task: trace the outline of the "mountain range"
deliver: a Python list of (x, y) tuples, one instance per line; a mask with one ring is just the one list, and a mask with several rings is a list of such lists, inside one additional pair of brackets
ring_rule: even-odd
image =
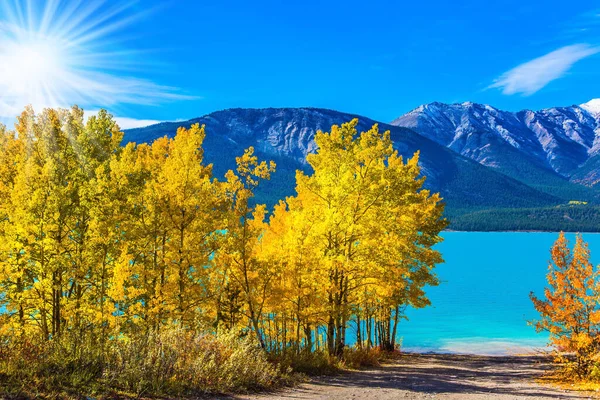
[(588, 163), (597, 164), (597, 158), (600, 154), (600, 98), (578, 106), (548, 108), (538, 111), (525, 110), (517, 112), (502, 111), (491, 106), (467, 102), (460, 104), (433, 103), (421, 106), (394, 120), (391, 125), (406, 127), (460, 154), (515, 178), (535, 186), (555, 184), (557, 178), (567, 179), (576, 183), (593, 186), (600, 180), (594, 168), (590, 169)]
[[(592, 222), (600, 216), (600, 185), (596, 186), (600, 178), (600, 99), (578, 106), (554, 108), (538, 111), (507, 112), (490, 106), (473, 103), (452, 104), (434, 103), (421, 106), (387, 124), (362, 116), (324, 109), (304, 108), (228, 109), (183, 122), (168, 122), (125, 131), (125, 142), (150, 142), (161, 136), (174, 136), (178, 127), (198, 123), (206, 125), (205, 159), (214, 165), (214, 172), (218, 177), (235, 166), (235, 157), (249, 146), (254, 146), (259, 157), (277, 162), (277, 172), (258, 191), (257, 200), (271, 205), (294, 192), (296, 169), (310, 171), (305, 155), (316, 150), (314, 136), (317, 130), (328, 131), (333, 124), (338, 124), (359, 118), (359, 130), (366, 130), (376, 123), (381, 130), (389, 130), (396, 149), (406, 158), (420, 150), (420, 164), (426, 177), (425, 188), (440, 192), (446, 203), (446, 213), (454, 229), (474, 230), (535, 229), (596, 230)], [(548, 213), (555, 213), (559, 207), (559, 222), (547, 222)], [(589, 204), (567, 205), (575, 201)]]

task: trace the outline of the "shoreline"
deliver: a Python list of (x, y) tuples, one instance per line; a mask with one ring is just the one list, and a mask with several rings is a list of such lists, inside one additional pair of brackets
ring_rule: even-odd
[(537, 355), (550, 353), (552, 349), (546, 338), (521, 338), (523, 339), (509, 338), (473, 337), (467, 338), (458, 338), (445, 340), (436, 346), (430, 346), (408, 345), (399, 347), (402, 353), (417, 354), (446, 355), (473, 356), (496, 357), (509, 357), (515, 355)]
[(400, 353), (404, 355), (416, 355), (439, 356), (483, 357), (501, 358), (512, 357), (549, 357), (552, 350), (549, 347), (545, 349), (539, 348), (523, 349), (523, 351), (516, 351), (508, 353), (494, 352), (482, 353), (455, 351), (447, 350), (449, 351), (439, 350), (422, 350), (414, 349), (400, 350)]

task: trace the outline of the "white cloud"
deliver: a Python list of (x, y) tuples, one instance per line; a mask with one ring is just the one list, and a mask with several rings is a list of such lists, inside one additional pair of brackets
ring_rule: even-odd
[(520, 65), (504, 73), (491, 84), (488, 88), (496, 88), (501, 89), (503, 94), (510, 95), (521, 93), (526, 96), (534, 94), (551, 82), (565, 75), (572, 66), (578, 61), (600, 52), (600, 48), (591, 46), (586, 44), (576, 44), (560, 48), (545, 55), (534, 59)]
[[(149, 126), (165, 121), (150, 119), (140, 119), (118, 116), (113, 115), (114, 119), (122, 130)], [(0, 102), (0, 123), (11, 128), (16, 121), (16, 116), (24, 110), (14, 110), (14, 112), (9, 113), (7, 112), (3, 113), (6, 109), (3, 110), (1, 100)], [(97, 115), (98, 110), (85, 110), (84, 115), (85, 120), (92, 115)], [(59, 108), (65, 108), (67, 109), (71, 107), (56, 107)], [(179, 118), (173, 121), (181, 121)], [(35, 110), (38, 111), (42, 110)]]
[(144, 127), (162, 122), (163, 121), (154, 120), (138, 119), (123, 117), (114, 117), (117, 123), (121, 129), (129, 129), (133, 128)]
[[(159, 123), (164, 121), (148, 119), (139, 119), (131, 118), (127, 117), (113, 116), (115, 120), (121, 129), (129, 129), (143, 127)], [(84, 112), (86, 117), (97, 114), (99, 110), (92, 110)]]

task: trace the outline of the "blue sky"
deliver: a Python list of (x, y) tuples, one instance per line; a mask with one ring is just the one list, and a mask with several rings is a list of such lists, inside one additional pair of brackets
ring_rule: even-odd
[[(60, 107), (76, 102), (89, 111), (104, 107), (135, 126), (136, 121), (187, 119), (229, 107), (325, 107), (368, 116), (386, 122), (426, 102), (484, 102), (508, 110), (578, 104), (600, 96), (600, 4), (594, 1), (454, 1), (403, 2), (395, 1), (308, 1), (296, 2), (272, 1), (176, 1), (167, 3), (160, 1), (116, 2), (52, 0), (48, 2), (8, 0), (0, 10), (0, 34), (8, 35), (18, 48), (23, 39), (5, 26), (26, 25), (25, 30), (36, 33), (43, 49), (27, 53), (27, 58), (38, 60), (32, 65), (19, 66), (16, 79), (0, 79), (0, 93), (17, 92), (10, 104), (26, 101)], [(22, 91), (16, 85), (23, 69), (55, 82), (51, 96), (39, 90)], [(45, 52), (63, 39), (71, 43), (51, 52), (62, 54), (58, 62)], [(0, 63), (10, 59), (8, 48), (0, 49)], [(52, 65), (51, 71), (39, 71), (41, 64)]]

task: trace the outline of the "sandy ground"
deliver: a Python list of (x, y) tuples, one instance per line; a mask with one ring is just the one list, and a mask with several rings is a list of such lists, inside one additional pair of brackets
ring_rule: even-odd
[(443, 355), (423, 355), (411, 354), (376, 369), (354, 372), (332, 377), (317, 378), (295, 388), (269, 394), (236, 397), (240, 399), (274, 400), (279, 399), (409, 399), (485, 399), (570, 399), (594, 398), (595, 394), (563, 390), (549, 385), (541, 384), (535, 381), (550, 367), (541, 357), (498, 357)]

